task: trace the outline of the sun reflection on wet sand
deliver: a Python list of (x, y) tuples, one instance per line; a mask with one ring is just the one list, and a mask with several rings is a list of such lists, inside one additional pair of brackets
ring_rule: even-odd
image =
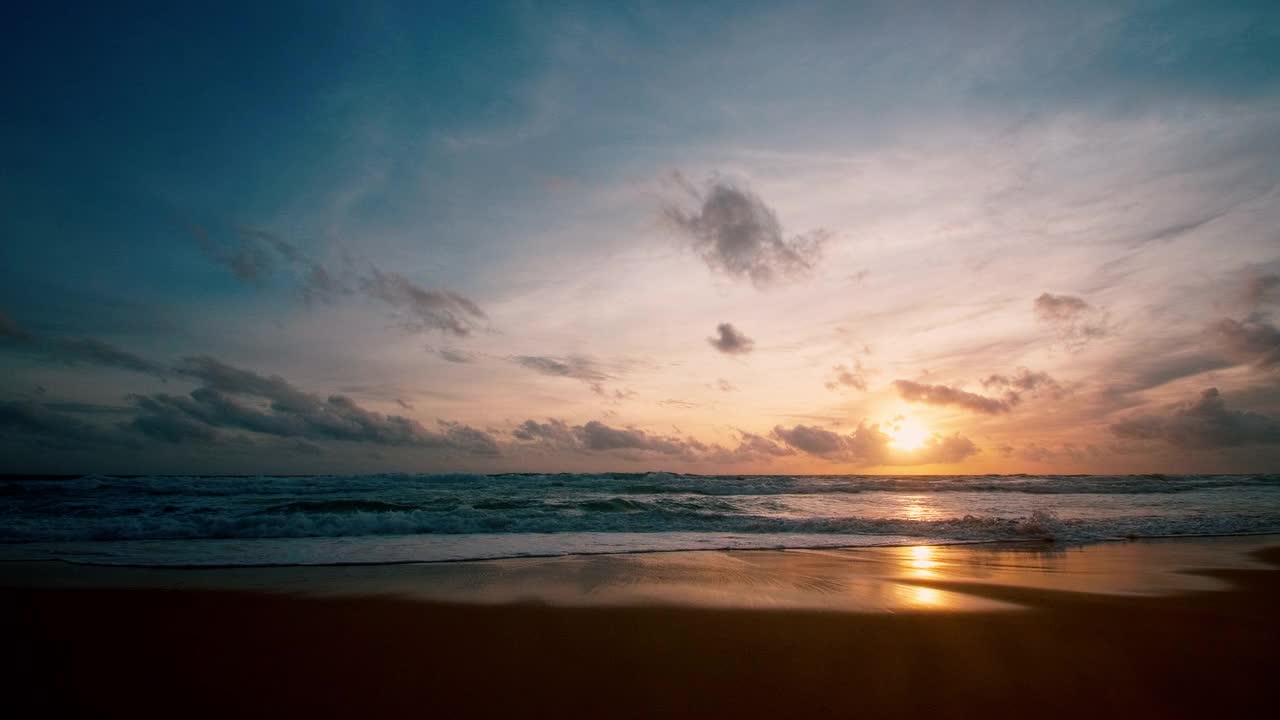
[(1208, 576), (1179, 572), (1186, 569), (1266, 567), (1245, 552), (1276, 543), (1275, 536), (1104, 544), (1081, 548), (1050, 547), (1042, 544), (929, 546), (771, 551), (708, 551), (512, 559), (474, 562), (397, 565), (205, 569), (200, 572), (44, 563), (0, 563), (0, 586), (149, 587), (197, 589), (269, 589), (325, 595), (399, 595), (434, 601), (473, 604), (537, 603), (565, 606), (668, 606), (762, 609), (795, 609), (858, 612), (946, 612), (1016, 610), (1021, 608), (942, 584), (956, 582), (1115, 594), (1159, 594), (1226, 587), (1225, 582)]
[(909, 548), (911, 558), (910, 566), (917, 569), (928, 569), (933, 567), (938, 564), (932, 559), (934, 547), (929, 546), (918, 546)]
[(920, 586), (912, 587), (911, 601), (919, 606), (935, 608), (941, 608), (944, 604), (945, 597), (944, 593), (936, 589)]

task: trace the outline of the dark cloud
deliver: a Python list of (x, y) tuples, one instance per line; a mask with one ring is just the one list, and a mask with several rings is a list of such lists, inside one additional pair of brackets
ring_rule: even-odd
[(723, 392), (732, 392), (737, 390), (736, 386), (722, 378), (718, 378), (715, 385), (717, 389)]
[(959, 435), (946, 436), (934, 435), (922, 447), (912, 450), (902, 450), (892, 447), (890, 436), (880, 430), (879, 426), (860, 423), (852, 433), (842, 434), (814, 426), (798, 424), (790, 428), (778, 426), (773, 429), (773, 436), (787, 445), (802, 452), (834, 461), (860, 465), (909, 465), (955, 463), (977, 453), (978, 449), (969, 439)]
[(598, 421), (590, 421), (575, 430), (583, 447), (588, 450), (612, 450), (625, 449), (656, 452), (667, 455), (678, 455), (686, 453), (689, 447), (686, 442), (679, 439), (650, 434), (638, 429), (610, 427)]
[(1280, 330), (1260, 318), (1251, 318), (1241, 322), (1226, 317), (1210, 325), (1210, 332), (1229, 356), (1255, 365), (1260, 368), (1271, 368), (1280, 366)]
[(82, 363), (122, 369), (165, 377), (168, 373), (167, 368), (137, 355), (120, 349), (108, 343), (91, 338), (57, 338), (43, 341), (42, 346), (45, 353), (50, 359), (69, 364), (77, 364)]
[(860, 362), (855, 360), (852, 368), (842, 364), (832, 367), (832, 378), (825, 382), (825, 387), (829, 390), (835, 391), (841, 388), (853, 388), (860, 391), (866, 391), (868, 386), (865, 371)]
[(1244, 290), (1244, 299), (1249, 307), (1256, 307), (1273, 300), (1280, 296), (1280, 275), (1274, 274), (1257, 275), (1248, 276)]
[(759, 289), (802, 278), (810, 274), (821, 258), (822, 246), (828, 236), (825, 231), (817, 231), (787, 239), (775, 213), (755, 194), (719, 180), (703, 196), (695, 193), (702, 203), (698, 211), (691, 213), (670, 205), (665, 211), (666, 219), (690, 244), (693, 249), (710, 268), (735, 279), (748, 280)]
[(739, 445), (721, 458), (727, 461), (739, 462), (785, 456), (794, 454), (791, 449), (767, 437), (739, 430)]
[(754, 340), (746, 336), (730, 323), (722, 323), (717, 326), (717, 336), (706, 339), (719, 352), (733, 355), (750, 353), (754, 347)]
[(129, 396), (140, 412), (128, 425), (149, 438), (171, 443), (196, 442), (212, 442), (220, 437), (219, 431), (208, 424), (206, 418), (193, 416), (192, 412), (204, 415), (198, 404), (184, 398), (163, 394), (159, 394), (151, 397), (136, 395)]
[(946, 405), (960, 407), (983, 414), (998, 414), (1010, 411), (1017, 401), (1011, 402), (1009, 398), (999, 399), (979, 395), (948, 386), (923, 384), (905, 380), (896, 380), (892, 383), (902, 398), (907, 401), (935, 405)]
[(114, 431), (82, 420), (72, 415), (52, 410), (43, 404), (31, 401), (0, 401), (0, 427), (6, 436), (20, 436), (42, 441), (123, 445), (128, 445), (127, 440)]
[(572, 427), (562, 420), (554, 419), (549, 419), (544, 424), (533, 420), (527, 420), (516, 428), (512, 433), (517, 439), (530, 442), (544, 441), (565, 447), (575, 446), (577, 439)]
[(0, 340), (12, 350), (53, 362), (69, 365), (87, 364), (127, 370), (164, 377), (168, 374), (168, 369), (164, 366), (100, 340), (92, 338), (41, 337), (24, 330), (14, 321), (0, 311)]
[(1106, 314), (1078, 297), (1063, 295), (1055, 295), (1045, 292), (1033, 301), (1033, 309), (1036, 316), (1041, 322), (1050, 327), (1061, 341), (1070, 348), (1078, 348), (1097, 338), (1105, 336), (1108, 331)]
[[(798, 424), (789, 429), (779, 425), (772, 431), (775, 437), (788, 445), (808, 454), (823, 456), (842, 454), (846, 451), (848, 442), (846, 436), (814, 426)], [(885, 435), (884, 440), (887, 445), (889, 437)]]
[(362, 288), (369, 296), (384, 302), (401, 314), (401, 323), (405, 328), (413, 331), (438, 330), (462, 337), (469, 335), (488, 318), (476, 303), (461, 295), (450, 291), (430, 290), (421, 287), (402, 275), (392, 272), (384, 272), (375, 267), (371, 269), (371, 274), (362, 281)]
[(151, 437), (173, 442), (214, 440), (218, 429), (237, 430), (281, 437), (445, 449), (481, 455), (497, 455), (498, 445), (489, 434), (464, 425), (440, 421), (438, 430), (429, 430), (414, 419), (367, 410), (345, 395), (320, 396), (301, 390), (279, 376), (263, 376), (208, 357), (185, 358), (177, 372), (200, 381), (201, 386), (184, 397), (166, 394), (136, 395), (131, 398), (139, 412), (131, 427)]
[(1144, 440), (1161, 440), (1177, 447), (1201, 449), (1225, 448), (1259, 444), (1280, 444), (1280, 421), (1251, 411), (1236, 411), (1228, 409), (1217, 388), (1210, 388), (1203, 391), (1197, 400), (1171, 407), (1163, 414), (1146, 414), (1133, 417), (1111, 425), (1112, 432), (1121, 438)]

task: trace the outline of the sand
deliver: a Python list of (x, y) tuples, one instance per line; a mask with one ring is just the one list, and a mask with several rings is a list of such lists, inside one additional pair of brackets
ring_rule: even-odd
[(315, 716), (702, 717), (1222, 717), (1270, 714), (1280, 694), (1276, 643), (1280, 641), (1280, 548), (1251, 551), (1257, 566), (1239, 565), (1188, 576), (1207, 583), (1199, 588), (1167, 588), (1158, 594), (1081, 592), (995, 575), (982, 581), (955, 579), (945, 573), (913, 580), (915, 588), (993, 601), (991, 608), (955, 610), (903, 606), (876, 612), (660, 604), (656, 606), (516, 603), (464, 604), (395, 597), (97, 585), (76, 589), (46, 583), (9, 584), (0, 594), (6, 620), (6, 705), (56, 711), (148, 717), (182, 715)]

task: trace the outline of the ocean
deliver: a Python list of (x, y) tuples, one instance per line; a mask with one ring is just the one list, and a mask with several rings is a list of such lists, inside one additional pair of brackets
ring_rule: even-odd
[(0, 481), (0, 560), (64, 560), (90, 564), (164, 566), (290, 565), (430, 562), (513, 557), (719, 549), (853, 547), (1041, 540), (1069, 546), (1131, 538), (1280, 533), (1280, 475), (990, 476), (702, 476), (654, 472), (637, 474), (493, 474), (185, 477), (159, 476), (8, 477)]

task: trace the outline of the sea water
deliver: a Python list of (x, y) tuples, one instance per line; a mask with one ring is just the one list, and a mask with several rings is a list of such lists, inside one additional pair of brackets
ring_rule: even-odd
[(662, 473), (614, 474), (496, 474), (200, 477), (158, 476), (10, 477), (0, 481), (0, 559), (58, 559), (105, 564), (150, 565), (267, 565), (417, 562), (551, 555), (721, 549), (847, 547), (1037, 540), (1067, 546), (1127, 538), (1280, 532), (1280, 475), (996, 476), (705, 476)]

